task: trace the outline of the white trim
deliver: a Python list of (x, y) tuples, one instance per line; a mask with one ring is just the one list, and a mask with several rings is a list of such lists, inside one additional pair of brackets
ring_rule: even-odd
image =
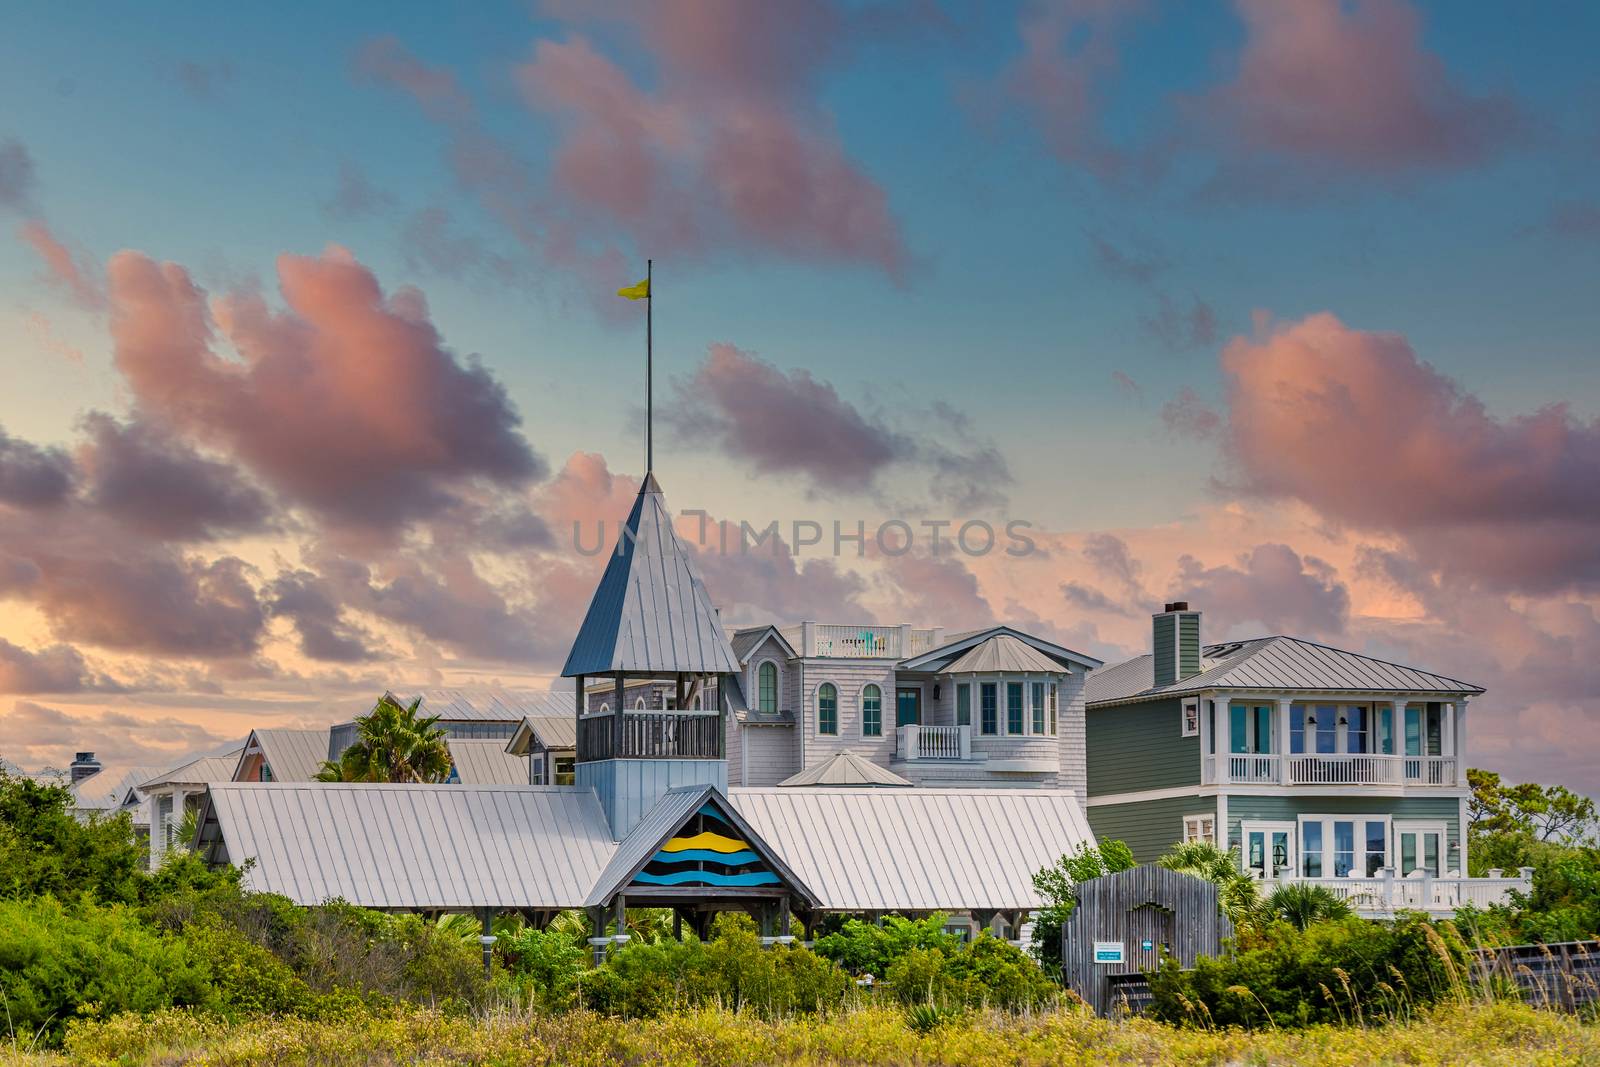
[[(1183, 825), (1181, 840), (1185, 843), (1200, 841), (1215, 844), (1217, 839), (1216, 826), (1216, 815), (1214, 811), (1191, 814), (1187, 814), (1182, 817)], [(1211, 831), (1208, 839), (1204, 832), (1204, 825), (1209, 822)], [(1191, 837), (1190, 830), (1191, 823), (1195, 824), (1196, 833)]]
[(1228, 795), (1224, 793), (1217, 793), (1217, 826), (1219, 847), (1224, 851), (1228, 851), (1231, 847), (1230, 840), (1231, 836), (1229, 827), (1228, 812)]
[[(838, 684), (830, 680), (821, 680), (813, 689), (811, 702), (814, 714), (815, 730), (815, 735), (819, 737), (841, 737), (843, 732), (842, 713), (840, 706), (839, 689)], [(825, 686), (831, 687), (834, 691), (835, 713), (834, 723), (835, 729), (831, 732), (821, 731), (820, 702), (820, 689)]]
[(1464, 799), (1470, 797), (1470, 791), (1454, 786), (1343, 785), (1339, 786), (1287, 786), (1276, 784), (1228, 783), (1224, 785), (1203, 784), (1090, 796), (1086, 802), (1088, 806), (1129, 803), (1189, 796), (1219, 796), (1229, 794), (1243, 796), (1270, 796), (1301, 800), (1323, 797), (1427, 797), (1444, 799), (1455, 797)]
[(927, 683), (920, 681), (911, 681), (901, 682), (897, 674), (892, 685), (895, 695), (893, 703), (894, 715), (894, 729), (899, 730), (899, 690), (904, 689), (916, 689), (918, 693), (918, 725), (932, 725), (926, 722), (929, 714)]
[(1108, 794), (1087, 797), (1087, 806), (1134, 803), (1146, 801), (1180, 798), (1189, 798), (1221, 795), (1217, 786), (1181, 786), (1114, 794)]
[[(1385, 863), (1379, 868), (1395, 865), (1398, 848), (1398, 838), (1392, 813), (1328, 813), (1308, 812), (1298, 814), (1295, 819), (1297, 834), (1295, 849), (1297, 865), (1303, 864), (1302, 845), (1304, 838), (1304, 825), (1308, 822), (1316, 822), (1322, 827), (1323, 837), (1321, 854), (1322, 874), (1314, 876), (1304, 874), (1302, 869), (1296, 872), (1298, 877), (1362, 879), (1369, 878), (1358, 859), (1353, 859), (1352, 872), (1342, 876), (1335, 874), (1333, 864), (1335, 849), (1332, 824), (1339, 822), (1352, 822), (1353, 857), (1365, 858), (1367, 851), (1363, 824), (1379, 820), (1385, 827)], [(1441, 865), (1445, 859), (1441, 853)], [(1444, 842), (1441, 836), (1441, 851)]]
[[(1299, 824), (1293, 820), (1273, 820), (1251, 819), (1241, 821), (1239, 867), (1244, 874), (1253, 874), (1250, 864), (1249, 838), (1252, 833), (1262, 833), (1264, 837), (1264, 867), (1270, 863), (1269, 855), (1272, 833), (1283, 832), (1287, 834), (1287, 861), (1283, 869), (1292, 875), (1297, 874), (1298, 856)], [(1283, 872), (1276, 869), (1269, 873), (1263, 870), (1262, 881), (1274, 881)]]
[[(1186, 699), (1180, 700), (1180, 737), (1196, 737), (1200, 736), (1201, 701), (1198, 697), (1191, 701)], [(1192, 707), (1194, 714), (1192, 725), (1189, 716), (1189, 712)]]
[(1449, 828), (1447, 823), (1441, 820), (1419, 819), (1392, 820), (1391, 828), (1392, 850), (1390, 861), (1401, 878), (1412, 873), (1399, 867), (1402, 862), (1400, 840), (1402, 833), (1411, 833), (1419, 835), (1416, 860), (1419, 864), (1425, 860), (1420, 835), (1436, 832), (1439, 836), (1438, 877), (1447, 877), (1452, 868), (1449, 862)]
[(760, 673), (763, 666), (770, 664), (774, 667), (774, 713), (781, 711), (783, 687), (783, 664), (778, 660), (769, 656), (753, 661), (751, 665), (751, 683), (755, 698), (755, 710), (759, 713), (763, 712), (760, 706)]

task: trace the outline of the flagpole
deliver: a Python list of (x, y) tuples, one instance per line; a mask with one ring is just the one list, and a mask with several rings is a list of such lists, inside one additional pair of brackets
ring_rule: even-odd
[(653, 293), (651, 281), (652, 269), (652, 260), (647, 259), (646, 298), (647, 324), (647, 414), (646, 437), (647, 460), (646, 465), (647, 475), (653, 472), (653, 331), (652, 315)]

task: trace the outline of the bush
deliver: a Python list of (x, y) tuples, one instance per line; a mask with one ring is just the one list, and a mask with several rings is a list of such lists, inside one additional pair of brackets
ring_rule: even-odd
[(1175, 1023), (1257, 1026), (1270, 1019), (1276, 1026), (1303, 1026), (1315, 1023), (1354, 1023), (1408, 1016), (1416, 1007), (1464, 995), (1468, 974), (1468, 949), (1451, 923), (1434, 925), (1421, 915), (1410, 915), (1389, 924), (1350, 918), (1317, 923), (1302, 932), (1286, 922), (1274, 922), (1260, 931), (1231, 959), (1201, 958), (1189, 972), (1169, 958), (1152, 978), (1152, 1017)]
[(37, 1038), (50, 1045), (57, 1042), (73, 1019), (107, 1017), (120, 1012), (149, 1012), (179, 1005), (212, 1009), (220, 1004), (206, 960), (193, 946), (143, 926), (125, 906), (100, 906), (87, 900), (69, 907), (47, 896), (24, 901), (0, 901), (0, 988), (13, 1038), (24, 1043)]
[(135, 840), (130, 820), (124, 815), (109, 818), (98, 816), (82, 823), (71, 814), (72, 797), (66, 787), (10, 776), (0, 769), (0, 897), (18, 898), (49, 893), (63, 898), (88, 893), (101, 902), (132, 903), (139, 900), (145, 853)]
[(886, 978), (893, 962), (915, 949), (939, 949), (951, 954), (962, 944), (960, 936), (945, 930), (945, 915), (935, 914), (919, 921), (896, 916), (886, 917), (882, 925), (851, 919), (845, 921), (837, 931), (817, 938), (814, 944), (817, 953), (835, 962), (852, 974)]
[(587, 954), (585, 944), (567, 931), (556, 929), (540, 930), (528, 926), (499, 944), (514, 979), (531, 995), (533, 1004), (545, 1010), (562, 1011), (576, 1005), (579, 982), (586, 970)]
[(1031, 947), (1036, 958), (1053, 974), (1060, 973), (1062, 930), (1076, 905), (1075, 888), (1077, 883), (1132, 868), (1135, 864), (1131, 850), (1122, 840), (1108, 839), (1097, 848), (1086, 844), (1070, 855), (1063, 855), (1055, 864), (1034, 874), (1033, 885), (1045, 904), (1035, 916)]
[(913, 948), (889, 966), (885, 987), (902, 1004), (926, 1003), (944, 1007), (986, 1007), (1007, 1010), (1031, 1009), (1053, 1001), (1061, 992), (1031, 957), (1009, 943), (985, 933), (968, 944), (958, 945), (952, 952), (941, 948)]

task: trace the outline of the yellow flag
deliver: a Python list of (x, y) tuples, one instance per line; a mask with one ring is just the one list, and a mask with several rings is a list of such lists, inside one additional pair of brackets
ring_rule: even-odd
[(649, 280), (645, 279), (631, 286), (622, 288), (617, 291), (618, 296), (633, 300), (649, 298), (650, 294)]

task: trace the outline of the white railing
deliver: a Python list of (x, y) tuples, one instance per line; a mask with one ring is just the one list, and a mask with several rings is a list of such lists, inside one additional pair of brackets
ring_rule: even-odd
[(804, 656), (836, 658), (904, 658), (928, 651), (938, 646), (942, 639), (942, 630), (936, 628), (916, 629), (906, 625), (868, 625), (830, 624), (807, 622), (802, 624)]
[(1506, 876), (1500, 869), (1492, 869), (1483, 878), (1433, 877), (1423, 871), (1400, 878), (1392, 868), (1384, 868), (1375, 878), (1309, 878), (1285, 873), (1280, 882), (1321, 886), (1345, 900), (1356, 913), (1364, 917), (1386, 917), (1403, 910), (1423, 911), (1436, 914), (1448, 914), (1465, 905), (1480, 907), (1510, 903), (1513, 889), (1527, 894), (1532, 888), (1532, 868), (1524, 867), (1514, 876)]
[(1374, 785), (1453, 786), (1459, 784), (1457, 759), (1451, 756), (1410, 756), (1351, 754), (1312, 754), (1224, 753), (1208, 757), (1205, 766), (1207, 784), (1230, 783), (1305, 785)]
[(965, 760), (971, 758), (971, 726), (938, 726), (904, 725), (897, 727), (897, 758), (902, 761), (927, 760)]

